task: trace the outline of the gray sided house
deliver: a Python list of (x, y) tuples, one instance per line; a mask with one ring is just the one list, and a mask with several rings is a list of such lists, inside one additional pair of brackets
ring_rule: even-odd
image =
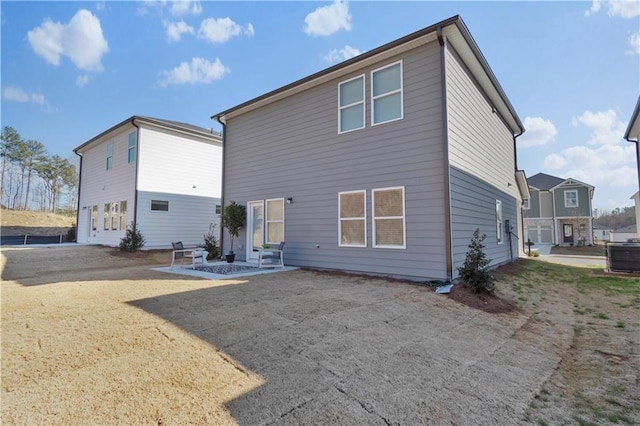
[(630, 142), (635, 143), (636, 157), (636, 162), (638, 177), (638, 191), (630, 197), (634, 200), (635, 205), (636, 221), (636, 229), (637, 237), (640, 238), (640, 97), (639, 97), (633, 113), (628, 125), (624, 138)]
[(525, 200), (523, 208), (524, 215), (525, 239), (538, 244), (571, 245), (588, 245), (593, 244), (593, 228), (592, 201), (594, 190), (593, 186), (571, 178), (565, 179), (541, 173), (528, 178), (530, 198)]
[(186, 247), (202, 244), (210, 225), (219, 223), (216, 207), (221, 207), (222, 136), (208, 129), (173, 121), (141, 116), (133, 116), (117, 124), (74, 149), (80, 160), (79, 206), (77, 221), (77, 243), (117, 246), (131, 224), (135, 223), (146, 239), (145, 248), (171, 248), (171, 241), (183, 241)]
[[(494, 266), (517, 259), (522, 241), (521, 202), (529, 197), (525, 174), (516, 167), (515, 139), (525, 129), (463, 21), (456, 16), (212, 116), (224, 126), (223, 203), (234, 201), (247, 206), (248, 224), (233, 248), (241, 259), (256, 261), (258, 247), (265, 242), (273, 245), (286, 239), (284, 259), (288, 265), (405, 277), (412, 279), (454, 279), (463, 261), (475, 228), (486, 234), (486, 251)], [(229, 248), (225, 232), (224, 248)]]

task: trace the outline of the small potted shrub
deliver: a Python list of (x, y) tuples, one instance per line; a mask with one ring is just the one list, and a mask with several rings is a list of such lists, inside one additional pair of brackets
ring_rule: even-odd
[(244, 228), (246, 221), (246, 207), (235, 202), (236, 201), (233, 201), (224, 208), (222, 220), (222, 226), (227, 229), (230, 239), (230, 250), (225, 256), (228, 263), (233, 263), (235, 260), (235, 255), (233, 248), (234, 238), (238, 237), (240, 229)]

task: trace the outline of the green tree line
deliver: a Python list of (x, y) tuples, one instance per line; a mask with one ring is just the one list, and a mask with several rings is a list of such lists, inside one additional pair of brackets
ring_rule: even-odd
[(41, 142), (30, 139), (25, 140), (15, 129), (9, 126), (2, 127), (0, 152), (1, 156), (0, 187), (0, 202), (3, 207), (12, 209), (49, 211), (55, 213), (59, 210), (62, 198), (66, 195), (67, 208), (75, 210), (77, 201), (78, 173), (74, 162), (56, 155), (49, 155), (45, 146)]

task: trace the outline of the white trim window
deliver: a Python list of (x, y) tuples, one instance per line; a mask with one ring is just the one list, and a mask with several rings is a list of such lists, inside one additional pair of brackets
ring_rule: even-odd
[(376, 125), (402, 119), (403, 117), (403, 87), (402, 76), (403, 74), (402, 61), (394, 63), (378, 69), (371, 72), (371, 121), (372, 125)]
[(565, 208), (574, 208), (579, 206), (578, 199), (578, 191), (574, 189), (575, 190), (565, 190), (564, 193), (564, 204)]
[(373, 221), (373, 247), (378, 248), (391, 248), (402, 249), (406, 248), (405, 203), (405, 191), (404, 187), (395, 187), (391, 188), (372, 189)]
[(530, 199), (526, 198), (522, 200), (522, 208), (525, 210), (530, 210)]
[(92, 231), (96, 231), (97, 230), (98, 212), (98, 205), (94, 205), (90, 208), (92, 208), (91, 215), (91, 227)]
[(136, 159), (137, 132), (131, 132), (128, 136), (128, 164), (135, 163)]
[(112, 202), (111, 205), (111, 230), (118, 230), (119, 205), (119, 203), (117, 202)]
[(113, 165), (113, 143), (107, 143), (106, 148), (106, 170), (108, 170), (112, 169)]
[(363, 189), (357, 191), (338, 192), (339, 229), (338, 242), (340, 247), (367, 247), (366, 230), (366, 193)]
[(127, 201), (120, 201), (120, 208), (119, 225), (119, 229), (122, 230), (126, 230), (127, 224)]
[(503, 243), (503, 217), (502, 204), (501, 200), (496, 200), (496, 235), (498, 245)]
[(339, 84), (339, 104), (338, 127), (338, 133), (343, 133), (360, 129), (365, 128), (364, 88), (365, 76), (362, 75), (340, 83)]
[(104, 204), (103, 215), (103, 230), (105, 231), (109, 231), (110, 229), (110, 215), (111, 205), (110, 203), (106, 203)]
[(283, 241), (285, 241), (284, 236), (284, 198), (278, 199), (266, 199), (266, 215), (265, 219), (266, 225), (266, 243), (273, 244), (278, 244)]

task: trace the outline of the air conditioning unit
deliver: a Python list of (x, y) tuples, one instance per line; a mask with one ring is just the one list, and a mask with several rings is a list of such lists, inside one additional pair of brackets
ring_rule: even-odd
[(608, 270), (612, 272), (640, 272), (640, 243), (609, 243), (607, 246), (607, 262)]

